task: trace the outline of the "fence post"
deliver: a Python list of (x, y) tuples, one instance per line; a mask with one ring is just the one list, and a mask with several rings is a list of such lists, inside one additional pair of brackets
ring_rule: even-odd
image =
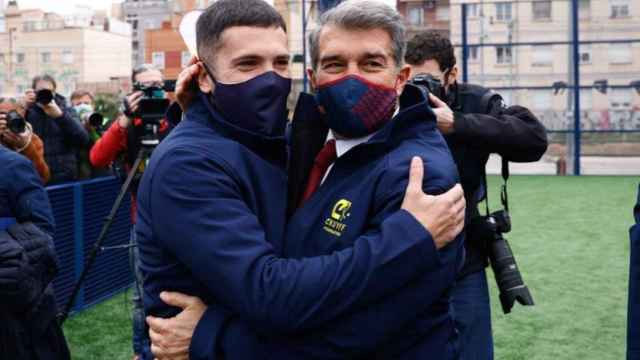
[(572, 26), (573, 70), (574, 108), (574, 171), (574, 175), (578, 176), (581, 174), (580, 163), (581, 144), (580, 103), (580, 91), (579, 44), (579, 16), (578, 11), (579, 9), (578, 0), (571, 0)]
[[(73, 223), (74, 233), (74, 281), (78, 280), (83, 269), (84, 265), (84, 222), (83, 215), (84, 211), (83, 207), (84, 205), (83, 198), (82, 185), (77, 183), (73, 185), (73, 197), (74, 209), (73, 213), (74, 219)], [(76, 311), (81, 310), (84, 306), (84, 287), (79, 292), (73, 308)]]
[(462, 62), (463, 82), (467, 83), (469, 78), (468, 75), (468, 51), (469, 53), (468, 44), (468, 37), (467, 18), (468, 4), (464, 3), (461, 6), (462, 30)]

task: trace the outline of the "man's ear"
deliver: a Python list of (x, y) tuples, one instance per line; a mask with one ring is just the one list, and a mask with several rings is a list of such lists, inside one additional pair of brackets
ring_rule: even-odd
[(317, 82), (316, 75), (313, 69), (311, 68), (309, 68), (305, 71), (307, 71), (307, 74), (310, 81), (311, 87), (312, 90), (316, 91), (317, 87)]
[(205, 68), (202, 64), (199, 64), (200, 68), (200, 70), (198, 73), (198, 79), (197, 77), (198, 85), (199, 87), (201, 92), (206, 93), (213, 93), (215, 86), (213, 82)]
[(396, 91), (398, 96), (400, 96), (404, 90), (404, 88), (410, 78), (411, 74), (411, 69), (408, 65), (404, 65), (400, 71), (398, 72), (396, 82)]
[(458, 66), (456, 65), (455, 64), (449, 73), (448, 77), (449, 77), (448, 81), (451, 81), (448, 83), (452, 84), (458, 80), (459, 70)]

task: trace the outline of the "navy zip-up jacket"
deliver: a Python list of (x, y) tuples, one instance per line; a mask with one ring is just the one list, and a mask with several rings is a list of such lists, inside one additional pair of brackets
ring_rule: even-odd
[[(330, 254), (353, 245), (355, 239), (377, 233), (382, 223), (400, 208), (408, 181), (408, 171), (412, 157), (422, 156), (425, 168), (424, 190), (431, 194), (440, 194), (452, 188), (458, 181), (457, 169), (446, 143), (436, 128), (435, 116), (431, 110), (425, 97), (417, 88), (407, 87), (401, 99), (402, 110), (393, 120), (366, 143), (359, 145), (338, 159), (321, 187), (294, 215), (288, 225), (283, 255), (293, 258)], [(449, 293), (463, 260), (463, 235), (438, 252), (437, 260), (429, 269), (402, 288), (377, 303), (364, 307), (312, 330), (289, 336), (273, 336), (273, 332), (252, 333), (253, 324), (238, 324), (239, 320), (230, 325), (224, 335), (223, 350), (225, 359), (333, 359), (355, 358), (414, 359), (420, 358), (451, 359), (456, 357), (456, 335), (449, 307)], [(402, 241), (403, 233), (395, 235), (396, 241)]]
[[(269, 138), (243, 130), (220, 116), (202, 93), (200, 99), (190, 106), (186, 118), (156, 149), (141, 182), (138, 194), (138, 221), (136, 225), (144, 283), (144, 302), (147, 315), (167, 317), (175, 316), (180, 310), (166, 305), (158, 298), (161, 291), (176, 291), (200, 297), (214, 309), (237, 314), (261, 330), (284, 333), (313, 328), (360, 306), (370, 304), (399, 289), (439, 260), (431, 235), (406, 211), (398, 211), (372, 231), (352, 241), (353, 245), (331, 254), (311, 258), (285, 259), (277, 257), (283, 251), (286, 199), (286, 145), (283, 138)], [(216, 329), (205, 329), (194, 335), (193, 343), (209, 344), (216, 339)], [(288, 241), (306, 241), (301, 238)]]

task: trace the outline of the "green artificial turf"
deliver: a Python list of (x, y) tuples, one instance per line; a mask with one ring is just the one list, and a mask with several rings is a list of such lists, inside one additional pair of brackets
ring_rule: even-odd
[[(492, 271), (488, 272), (491, 289), (496, 359), (556, 360), (561, 359), (582, 360), (623, 359), (625, 352), (629, 252), (628, 229), (632, 222), (632, 214), (639, 178), (627, 177), (572, 177), (514, 176), (510, 181), (510, 196), (513, 231), (506, 235), (516, 256), (522, 274), (533, 295), (537, 306), (528, 308), (516, 305), (510, 315), (502, 315)], [(131, 355), (131, 330), (128, 298), (130, 294), (121, 294), (70, 319), (64, 326), (74, 359), (129, 359)], [(500, 177), (490, 177), (492, 204), (499, 200)]]

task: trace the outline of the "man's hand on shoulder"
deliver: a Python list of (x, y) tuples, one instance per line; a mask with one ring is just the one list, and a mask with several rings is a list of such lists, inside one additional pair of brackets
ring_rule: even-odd
[(152, 343), (151, 350), (156, 359), (188, 360), (191, 341), (197, 325), (207, 309), (207, 305), (202, 302), (199, 298), (171, 292), (161, 292), (160, 297), (166, 304), (183, 309), (178, 315), (172, 318), (165, 319), (148, 316), (146, 320), (149, 327), (149, 335)]
[(437, 249), (441, 249), (455, 239), (459, 233), (463, 230), (466, 204), (462, 187), (458, 184), (446, 193), (436, 196), (428, 195), (423, 192), (423, 185), (424, 169), (422, 159), (418, 157), (414, 157), (411, 163), (409, 182), (401, 208), (412, 214), (430, 233)]
[(429, 95), (430, 101), (433, 107), (433, 110), (437, 118), (437, 125), (439, 130), (444, 134), (449, 134), (454, 132), (454, 113), (447, 104), (440, 99), (434, 95), (430, 93)]

